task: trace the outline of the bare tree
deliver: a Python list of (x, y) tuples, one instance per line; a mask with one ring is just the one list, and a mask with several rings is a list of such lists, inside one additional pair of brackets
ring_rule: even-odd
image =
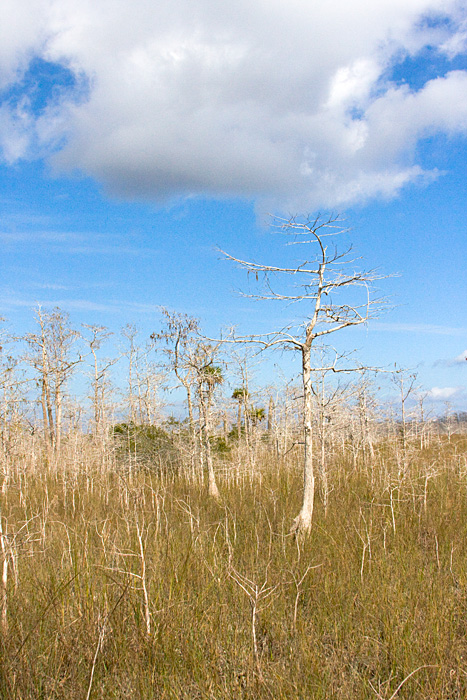
[[(290, 303), (306, 303), (308, 307), (305, 320), (299, 327), (292, 325), (272, 333), (234, 338), (235, 341), (260, 343), (264, 348), (290, 347), (301, 354), (303, 394), (304, 466), (304, 483), (302, 508), (294, 521), (292, 531), (298, 535), (311, 531), (315, 489), (315, 478), (313, 464), (313, 372), (326, 370), (334, 372), (350, 371), (350, 367), (341, 369), (337, 366), (338, 355), (326, 368), (312, 366), (312, 347), (331, 334), (364, 323), (374, 315), (377, 300), (371, 296), (371, 283), (380, 278), (375, 271), (359, 271), (353, 268), (356, 260), (351, 257), (351, 247), (342, 252), (328, 246), (327, 239), (343, 232), (338, 217), (323, 218), (319, 216), (313, 220), (292, 218), (287, 220), (277, 219), (277, 225), (282, 232), (293, 237), (295, 242), (316, 248), (315, 255), (292, 267), (283, 267), (245, 261), (223, 252), (226, 258), (237, 263), (249, 273), (264, 281), (264, 293), (243, 295), (257, 299), (272, 300)], [(284, 279), (291, 278), (299, 284), (277, 292), (274, 282), (277, 277)], [(345, 292), (349, 302), (341, 299)]]
[(108, 378), (108, 370), (119, 361), (120, 357), (101, 360), (98, 355), (101, 345), (113, 334), (102, 326), (82, 324), (85, 329), (89, 332), (89, 336), (84, 338), (89, 348), (92, 359), (91, 397), (93, 409), (93, 431), (95, 435), (101, 434), (106, 425), (106, 413), (108, 405), (108, 396), (111, 392), (111, 389)]
[(21, 365), (18, 358), (13, 354), (15, 339), (8, 334), (5, 329), (0, 328), (0, 481), (3, 476), (1, 491), (6, 492), (9, 481), (11, 462), (10, 455), (21, 438), (24, 429), (32, 430), (29, 421), (31, 417), (27, 415), (27, 408), (29, 404), (27, 390), (30, 382), (24, 375), (24, 369)]
[[(418, 413), (419, 417), (419, 427), (420, 449), (423, 449), (428, 446), (431, 436), (430, 434), (432, 429), (432, 421), (427, 418), (427, 412), (425, 406), (426, 401), (429, 395), (428, 392), (418, 388), (415, 393), (416, 400), (417, 400), (419, 409)], [(430, 415), (432, 411), (428, 410), (428, 415)]]
[[(237, 421), (237, 444), (239, 449), (238, 454), (243, 460), (245, 456), (250, 468), (254, 468), (256, 445), (254, 444), (252, 405), (253, 396), (250, 390), (250, 384), (255, 367), (260, 363), (253, 348), (244, 349), (240, 352), (236, 351), (230, 353), (230, 357), (229, 366), (234, 373), (235, 379), (238, 384), (231, 397), (238, 402)], [(243, 416), (243, 427), (242, 424), (242, 414)]]
[(247, 395), (247, 391), (244, 387), (234, 389), (232, 394), (232, 398), (238, 402), (237, 415), (237, 436), (239, 442), (241, 438), (242, 428), (242, 410), (245, 403), (246, 405)]
[(206, 465), (209, 495), (217, 499), (220, 497), (216, 481), (213, 463), (210, 439), (212, 430), (212, 406), (215, 389), (223, 383), (224, 379), (222, 369), (215, 361), (219, 345), (214, 346), (200, 341), (197, 346), (196, 352), (192, 357), (192, 366), (195, 372), (197, 381), (197, 391), (199, 404), (200, 434), (203, 449), (201, 453)]
[(41, 391), (41, 399), (44, 427), (48, 440), (48, 445), (58, 453), (60, 450), (64, 389), (76, 366), (83, 358), (74, 346), (80, 337), (79, 333), (70, 326), (68, 314), (55, 307), (51, 312), (43, 311), (40, 306), (36, 310), (36, 319), (39, 326), (39, 332), (26, 335), (26, 340), (30, 347), (32, 352), (26, 359), (36, 370)]
[(329, 471), (328, 456), (332, 451), (331, 441), (333, 434), (337, 428), (339, 415), (349, 396), (352, 388), (347, 384), (343, 384), (339, 381), (332, 383), (328, 380), (328, 376), (334, 373), (335, 355), (331, 356), (332, 350), (319, 345), (315, 350), (318, 369), (312, 370), (311, 390), (315, 412), (315, 425), (317, 440), (317, 446), (316, 455), (318, 479), (320, 484), (325, 515), (327, 515), (330, 495), (332, 488), (329, 481)]
[[(190, 316), (162, 309), (165, 325), (162, 331), (151, 335), (152, 341), (163, 341), (165, 345), (164, 351), (168, 358), (167, 367), (173, 371), (178, 381), (184, 388), (186, 393), (190, 434), (192, 450), (192, 469), (206, 465), (209, 494), (218, 499), (219, 494), (214, 471), (210, 439), (212, 426), (212, 405), (215, 388), (223, 382), (222, 369), (215, 362), (220, 343), (212, 345), (204, 341), (200, 335), (198, 320)], [(198, 431), (195, 416), (195, 402), (197, 398), (198, 404)]]
[(128, 359), (128, 405), (129, 409), (128, 418), (130, 423), (132, 424), (136, 423), (136, 411), (137, 399), (135, 391), (135, 365), (137, 353), (137, 349), (135, 341), (138, 331), (135, 325), (128, 322), (121, 330), (121, 335), (127, 340), (127, 348), (124, 354)]
[(367, 466), (373, 462), (375, 455), (374, 445), (375, 437), (375, 429), (378, 404), (375, 395), (376, 388), (373, 385), (373, 380), (368, 373), (363, 372), (355, 388), (356, 403), (354, 407), (353, 416), (356, 422), (353, 427), (352, 434), (352, 439), (354, 466), (356, 466), (360, 450), (364, 466)]
[(165, 321), (165, 326), (160, 332), (151, 334), (152, 341), (165, 341), (165, 352), (168, 358), (168, 368), (172, 370), (179, 382), (184, 388), (186, 393), (190, 433), (193, 440), (195, 435), (195, 426), (193, 406), (193, 393), (196, 382), (196, 374), (192, 360), (194, 351), (199, 339), (199, 324), (198, 320), (190, 316), (162, 309), (162, 313)]
[(141, 353), (136, 364), (136, 371), (138, 406), (138, 416), (140, 424), (154, 425), (160, 419), (163, 403), (159, 395), (159, 392), (165, 379), (165, 375), (154, 362), (149, 361), (149, 354), (153, 347), (147, 346)]
[(408, 434), (407, 425), (407, 404), (413, 394), (415, 394), (418, 388), (416, 383), (417, 381), (417, 374), (406, 369), (396, 368), (393, 374), (392, 380), (398, 391), (400, 399), (400, 434), (402, 449), (402, 456), (404, 464), (404, 469), (407, 456), (408, 444), (407, 438)]

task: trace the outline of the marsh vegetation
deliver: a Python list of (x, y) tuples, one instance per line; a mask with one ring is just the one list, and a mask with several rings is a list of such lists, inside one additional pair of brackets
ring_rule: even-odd
[[(227, 438), (228, 450), (212, 448), (220, 498), (210, 498), (203, 473), (192, 466), (187, 428), (130, 431), (123, 426), (99, 436), (69, 431), (61, 440), (60, 455), (51, 458), (44, 435), (9, 425), (2, 444), (1, 536), (2, 587), (1, 610), (0, 696), (4, 698), (178, 698), (353, 698), (464, 698), (467, 693), (467, 490), (466, 435), (424, 425), (424, 432), (401, 439), (400, 430), (374, 436), (370, 453), (355, 428), (327, 445), (328, 505), (324, 509), (322, 489), (318, 495), (312, 533), (301, 539), (288, 534), (302, 494), (301, 445), (279, 450), (272, 447), (266, 432), (258, 441), (250, 435), (251, 456), (247, 459), (245, 439)], [(295, 432), (289, 426), (290, 446)]]

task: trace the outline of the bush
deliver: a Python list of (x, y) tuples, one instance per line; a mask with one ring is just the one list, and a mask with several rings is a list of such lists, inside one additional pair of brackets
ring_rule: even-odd
[(138, 465), (158, 471), (173, 471), (178, 469), (180, 465), (180, 454), (173, 435), (167, 432), (160, 427), (152, 425), (138, 425), (130, 422), (116, 424), (113, 428), (113, 434), (118, 443), (118, 449), (121, 456), (126, 460), (135, 460)]

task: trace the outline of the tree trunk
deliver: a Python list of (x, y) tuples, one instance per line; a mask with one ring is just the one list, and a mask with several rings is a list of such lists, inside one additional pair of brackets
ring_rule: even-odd
[(201, 415), (201, 433), (206, 463), (208, 482), (208, 494), (217, 500), (221, 497), (216, 482), (212, 457), (211, 446), (209, 438), (210, 434), (210, 410), (211, 398), (208, 392), (207, 396), (203, 394), (203, 390), (201, 387), (199, 392)]
[(238, 402), (237, 423), (237, 434), (238, 442), (240, 443), (241, 436), (242, 416), (242, 404), (240, 399)]
[(313, 440), (312, 425), (313, 411), (312, 407), (313, 403), (313, 397), (311, 389), (311, 349), (308, 345), (302, 346), (302, 369), (304, 396), (304, 411), (303, 415), (304, 429), (304, 479), (303, 502), (300, 512), (294, 521), (291, 531), (297, 535), (304, 535), (311, 532), (314, 502), (315, 482), (313, 463)]
[(41, 400), (44, 428), (44, 433), (46, 444), (48, 460), (51, 460), (53, 452), (53, 426), (50, 403), (48, 399), (47, 383), (45, 378), (43, 375), (41, 382)]
[(208, 432), (205, 431), (204, 439), (204, 443), (206, 459), (208, 475), (208, 489), (209, 495), (217, 500), (221, 497), (217, 486), (213, 464), (211, 449)]
[(55, 443), (54, 443), (56, 454), (59, 455), (61, 447), (62, 415), (62, 395), (58, 389), (55, 394)]
[(188, 383), (183, 382), (186, 392), (187, 398), (187, 402), (189, 421), (189, 425), (190, 433), (193, 439), (195, 434), (195, 428), (193, 410), (193, 403), (192, 399), (191, 388)]

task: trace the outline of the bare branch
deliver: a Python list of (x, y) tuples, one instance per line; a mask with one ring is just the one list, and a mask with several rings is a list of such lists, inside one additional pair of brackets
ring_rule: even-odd
[[(274, 225), (281, 233), (295, 237), (293, 243), (314, 244), (316, 253), (313, 260), (305, 260), (292, 267), (261, 264), (241, 259), (222, 251), (225, 258), (236, 263), (263, 284), (265, 291), (257, 293), (243, 293), (242, 296), (259, 300), (271, 300), (292, 303), (305, 302), (309, 308), (306, 320), (298, 328), (291, 325), (272, 333), (244, 336), (232, 335), (226, 342), (254, 343), (262, 348), (291, 347), (301, 353), (304, 409), (304, 491), (303, 506), (292, 527), (292, 532), (298, 536), (311, 530), (314, 495), (312, 415), (312, 403), (316, 390), (314, 384), (314, 373), (336, 373), (356, 371), (365, 371), (364, 367), (339, 367), (337, 363), (340, 358), (337, 354), (332, 362), (316, 367), (312, 367), (311, 354), (316, 340), (350, 327), (364, 324), (381, 310), (384, 301), (373, 296), (373, 282), (385, 278), (374, 270), (362, 271), (350, 267), (355, 265), (356, 259), (350, 257), (352, 246), (339, 253), (335, 246), (329, 251), (326, 239), (344, 232), (340, 225), (341, 219), (337, 216), (322, 217), (318, 215), (314, 218), (307, 217), (301, 220), (294, 217), (287, 219), (275, 219)], [(273, 275), (282, 279), (290, 286), (288, 279), (291, 275), (299, 280), (298, 285), (278, 291), (270, 284)], [(348, 302), (337, 303), (333, 296), (352, 292)], [(360, 297), (355, 299), (355, 289)]]

